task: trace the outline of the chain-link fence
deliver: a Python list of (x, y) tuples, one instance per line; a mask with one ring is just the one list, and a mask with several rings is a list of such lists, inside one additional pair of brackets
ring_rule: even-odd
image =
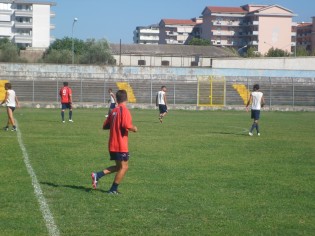
[[(62, 86), (63, 81), (68, 81), (73, 91), (73, 101), (78, 104), (88, 103), (107, 104), (109, 98), (108, 89), (111, 88), (115, 91), (119, 89), (122, 83), (130, 85), (128, 93), (133, 93), (135, 98), (134, 102), (140, 104), (155, 104), (155, 95), (162, 85), (167, 86), (167, 94), (168, 104), (175, 105), (198, 105), (198, 76), (185, 75), (179, 76), (174, 76), (167, 74), (149, 74), (133, 75), (131, 79), (125, 78), (119, 78), (120, 74), (113, 74), (109, 76), (102, 74), (79, 74), (69, 76), (64, 74), (60, 74), (54, 73), (54, 76), (47, 75), (39, 77), (34, 76), (30, 77), (16, 76), (1, 78), (9, 80), (12, 84), (21, 102), (42, 103), (59, 103), (59, 90)], [(315, 78), (285, 78), (263, 77), (236, 77), (230, 76), (225, 78), (224, 105), (232, 106), (235, 105), (243, 105), (246, 99), (242, 95), (235, 87), (235, 85), (241, 85), (245, 87), (248, 94), (252, 87), (256, 83), (260, 84), (261, 90), (264, 94), (267, 106), (315, 106)], [(212, 88), (209, 87), (209, 95)], [(203, 88), (204, 92), (208, 88)]]

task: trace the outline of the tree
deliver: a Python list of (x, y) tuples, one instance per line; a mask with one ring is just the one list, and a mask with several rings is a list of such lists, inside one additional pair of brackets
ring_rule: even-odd
[(261, 55), (258, 51), (257, 53), (257, 49), (253, 47), (249, 47), (249, 49), (247, 46), (247, 49), (245, 53), (244, 52), (244, 57), (260, 57)]
[(265, 56), (268, 57), (289, 57), (291, 54), (287, 51), (281, 49), (275, 48), (274, 49), (273, 47), (269, 49)]
[(46, 54), (43, 59), (43, 62), (47, 63), (64, 64), (71, 64), (72, 62), (72, 53), (70, 50), (66, 49), (59, 50), (53, 49), (49, 52), (51, 53)]
[(296, 56), (310, 56), (311, 53), (307, 51), (305, 47), (300, 46), (296, 48)]
[(195, 37), (191, 39), (188, 43), (188, 45), (204, 46), (210, 46), (211, 44), (211, 42), (209, 40), (205, 39), (195, 38)]
[(18, 47), (7, 38), (4, 38), (0, 39), (0, 61), (3, 62), (17, 62), (21, 61), (19, 57), (19, 51)]
[(72, 62), (72, 43), (74, 43), (74, 48), (75, 62), (83, 64), (114, 64), (114, 59), (111, 55), (109, 45), (105, 39), (102, 39), (97, 41), (94, 39), (89, 39), (85, 41), (77, 39), (73, 39), (68, 37), (61, 39), (57, 39), (46, 51), (43, 58), (44, 62), (48, 63), (71, 64)]
[(110, 48), (108, 43), (107, 40), (103, 39), (99, 40), (100, 41), (95, 41), (95, 39), (89, 39), (91, 40), (87, 40), (86, 45), (87, 43), (87, 50), (83, 53), (81, 58), (80, 59), (80, 63), (85, 64), (114, 64), (114, 59), (110, 52)]

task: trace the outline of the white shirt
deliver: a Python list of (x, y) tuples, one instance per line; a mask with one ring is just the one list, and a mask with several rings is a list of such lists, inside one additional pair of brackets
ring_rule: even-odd
[(7, 90), (8, 96), (6, 102), (6, 106), (11, 107), (15, 107), (16, 105), (15, 99), (16, 95), (14, 90)]
[(164, 96), (165, 96), (165, 92), (163, 91), (159, 91), (157, 95), (158, 95), (158, 104), (161, 105), (165, 105)]
[(259, 91), (255, 91), (251, 93), (252, 97), (252, 104), (251, 109), (254, 110), (260, 110), (261, 108), (261, 100), (263, 96), (263, 93)]
[(110, 93), (110, 103), (115, 103), (115, 99), (114, 98), (115, 95), (112, 93)]

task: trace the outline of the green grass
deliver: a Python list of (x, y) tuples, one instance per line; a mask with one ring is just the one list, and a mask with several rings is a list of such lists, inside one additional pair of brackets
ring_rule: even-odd
[[(131, 158), (129, 171), (119, 188), (123, 195), (113, 196), (105, 194), (113, 180), (113, 175), (101, 179), (98, 190), (91, 190), (90, 172), (98, 171), (112, 164), (109, 160), (107, 148), (108, 131), (100, 130), (106, 111), (101, 109), (79, 109), (74, 111), (74, 123), (61, 124), (60, 119), (60, 111), (53, 109), (19, 109), (15, 114), (32, 165), (61, 235), (255, 235), (315, 235), (315, 141), (314, 123), (315, 113), (281, 112), (262, 112), (261, 123), (261, 136), (248, 137), (248, 129), (251, 124), (249, 113), (234, 111), (170, 111), (163, 124), (159, 124), (156, 110), (132, 110), (134, 124), (138, 126), (138, 133), (131, 133), (129, 137)], [(0, 131), (1, 164), (0, 169), (1, 186), (0, 235), (48, 235), (23, 158), (15, 133)], [(4, 125), (6, 117), (2, 108), (0, 115), (0, 122)]]

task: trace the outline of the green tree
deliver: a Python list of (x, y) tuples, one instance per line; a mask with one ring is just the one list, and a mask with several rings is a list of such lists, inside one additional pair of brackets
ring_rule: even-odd
[(71, 64), (72, 62), (72, 53), (70, 50), (66, 49), (59, 50), (53, 49), (49, 51), (49, 53), (44, 56), (43, 61), (43, 62), (47, 63), (60, 64)]
[(7, 38), (4, 38), (0, 39), (0, 61), (3, 62), (17, 62), (21, 61), (19, 57), (19, 51), (18, 47)]
[(90, 39), (86, 41), (87, 46), (87, 50), (83, 53), (81, 58), (80, 59), (80, 63), (85, 64), (114, 64), (114, 59), (112, 55), (111, 54), (109, 45), (107, 41), (108, 40), (102, 39), (97, 41), (94, 39)]
[(245, 53), (244, 52), (244, 57), (260, 57), (261, 55), (258, 51), (257, 53), (257, 49), (254, 47), (247, 47), (247, 49)]
[(305, 47), (299, 46), (298, 46), (296, 50), (296, 56), (310, 56), (311, 53), (307, 51)]
[(211, 44), (211, 42), (209, 40), (205, 39), (195, 38), (195, 37), (191, 39), (188, 43), (188, 45), (204, 46), (210, 46)]
[(281, 49), (275, 48), (274, 49), (273, 47), (269, 49), (265, 56), (268, 57), (289, 57), (291, 54), (287, 51)]

